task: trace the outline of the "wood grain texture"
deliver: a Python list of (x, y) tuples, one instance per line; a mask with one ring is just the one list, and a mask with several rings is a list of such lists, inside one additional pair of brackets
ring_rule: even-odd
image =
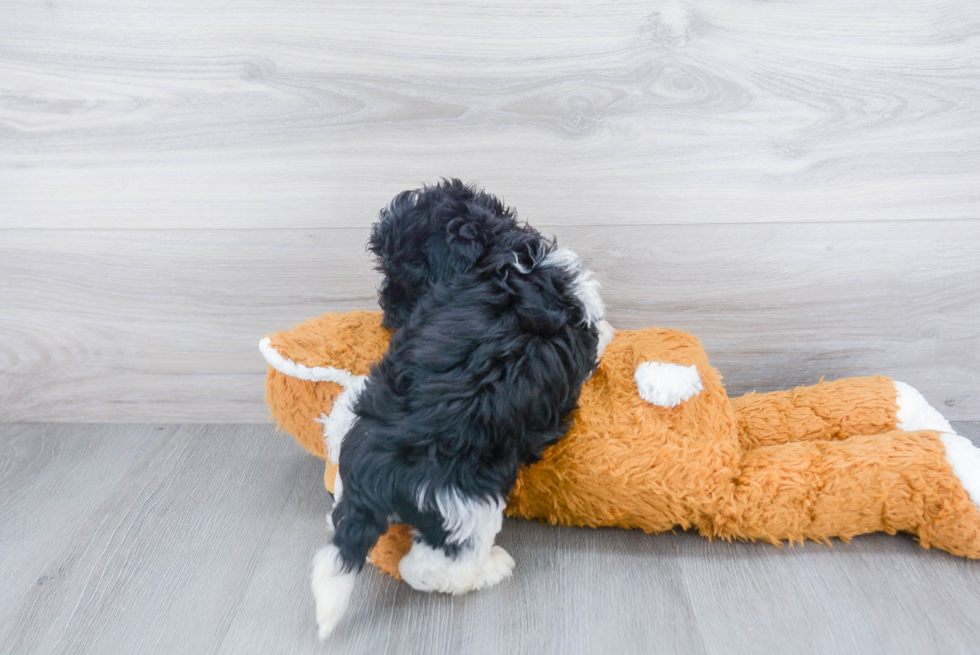
[[(269, 415), (262, 399), (265, 365), (256, 348), (259, 337), (325, 312), (375, 307), (376, 276), (363, 249), (365, 230), (92, 231), (8, 230), (0, 246), (0, 301), (5, 317), (0, 326), (0, 421), (263, 421)], [(601, 280), (611, 322), (622, 329), (656, 325), (683, 328), (699, 336), (732, 395), (816, 383), (819, 379), (883, 373), (914, 385), (950, 418), (973, 419), (980, 411), (980, 221), (915, 221), (866, 224), (810, 224), (756, 225), (589, 227), (555, 228), (561, 244), (579, 251)]]
[[(908, 536), (870, 535), (845, 543), (777, 548), (767, 544), (711, 542), (689, 532), (648, 535), (637, 531), (573, 529), (508, 519), (498, 540), (519, 562), (513, 578), (493, 588), (457, 597), (420, 593), (369, 568), (358, 579), (349, 611), (329, 642), (317, 643), (308, 577), (311, 557), (325, 535), (323, 516), (329, 505), (318, 462), (268, 426), (61, 426), (0, 424), (0, 653), (330, 653), (562, 655), (680, 653), (971, 653), (980, 639), (980, 563), (921, 548)], [(980, 423), (954, 423), (956, 430), (980, 444)]]
[(56, 567), (51, 565), (63, 543), (72, 539), (84, 539), (84, 533), (90, 526), (92, 509), (111, 504), (120, 483), (157, 432), (173, 434), (173, 427), (161, 428), (150, 426), (10, 426), (0, 428), (0, 589), (7, 590), (0, 595), (0, 616), (6, 617), (31, 594), (47, 596), (62, 588), (65, 578), (76, 571), (76, 562), (62, 560)]
[(0, 34), (0, 228), (202, 228), (365, 227), (394, 192), (447, 175), (480, 180), (541, 225), (588, 225), (980, 218), (980, 4), (967, 0), (729, 2), (725, 0), (580, 2), (191, 2), (89, 0), (79, 3), (6, 1)]
[[(255, 572), (254, 560), (266, 543), (278, 517), (302, 469), (315, 476), (310, 462), (267, 426), (200, 427), (189, 431), (128, 426), (127, 430), (107, 428), (106, 442), (125, 452), (133, 441), (143, 449), (103, 501), (87, 506), (76, 517), (59, 508), (47, 508), (48, 514), (77, 523), (79, 527), (53, 544), (38, 530), (20, 537), (12, 546), (30, 554), (41, 577), (12, 589), (20, 594), (12, 611), (0, 622), (2, 652), (93, 653), (126, 652), (178, 652), (159, 645), (175, 642), (174, 631), (179, 626), (188, 628), (180, 638), (182, 652), (211, 652), (218, 646), (237, 605)], [(47, 518), (31, 492), (9, 503), (22, 512), (30, 511)], [(83, 458), (75, 458), (75, 476), (93, 473)], [(62, 487), (62, 500), (72, 501), (79, 490)], [(83, 438), (88, 426), (79, 435), (63, 434), (62, 439)], [(42, 556), (33, 550), (42, 544), (50, 550)], [(102, 480), (95, 479), (79, 487), (102, 485)], [(270, 468), (280, 473), (274, 479), (267, 478)]]

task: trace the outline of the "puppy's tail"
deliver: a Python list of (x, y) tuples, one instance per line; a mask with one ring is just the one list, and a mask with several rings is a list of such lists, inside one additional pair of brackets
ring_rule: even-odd
[(318, 551), (314, 558), (311, 585), (315, 599), (319, 638), (324, 639), (330, 635), (346, 611), (353, 591), (356, 574), (363, 568), (369, 551), (387, 528), (386, 515), (353, 506), (348, 493), (335, 506), (332, 517), (336, 529), (331, 543)]

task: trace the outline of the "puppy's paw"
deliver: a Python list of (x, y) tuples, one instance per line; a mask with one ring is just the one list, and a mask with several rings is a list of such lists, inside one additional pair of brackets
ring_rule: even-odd
[(338, 548), (330, 544), (317, 552), (314, 558), (311, 585), (315, 601), (319, 638), (324, 639), (329, 636), (341, 619), (349, 603), (354, 585), (355, 573), (345, 571)]
[(494, 545), (491, 550), (489, 555), (483, 563), (479, 576), (473, 588), (477, 589), (494, 586), (512, 575), (513, 570), (516, 564), (514, 559), (510, 556), (508, 552), (498, 545)]
[(416, 590), (426, 592), (455, 592), (453, 561), (440, 550), (434, 549), (421, 542), (414, 542), (409, 552), (399, 561), (399, 572), (403, 580)]
[(480, 561), (466, 556), (459, 560), (448, 557), (440, 550), (436, 550), (417, 542), (399, 564), (399, 571), (403, 579), (416, 590), (428, 592), (435, 591), (454, 594), (461, 594), (497, 584), (511, 575), (515, 564), (513, 558), (501, 547), (493, 546), (485, 560)]

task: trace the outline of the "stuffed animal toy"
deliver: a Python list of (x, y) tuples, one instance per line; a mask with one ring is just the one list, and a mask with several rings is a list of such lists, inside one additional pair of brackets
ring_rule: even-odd
[[(771, 393), (752, 393), (730, 400), (697, 339), (680, 330), (654, 328), (616, 332), (593, 376), (585, 383), (571, 430), (537, 462), (523, 469), (509, 498), (506, 513), (511, 516), (573, 526), (612, 526), (658, 533), (675, 527), (694, 528), (708, 538), (759, 540), (775, 544), (851, 537), (878, 531), (912, 533), (924, 548), (935, 547), (967, 558), (980, 558), (980, 451), (968, 440), (955, 434), (947, 421), (912, 387), (880, 376), (846, 379)], [(352, 408), (363, 377), (384, 353), (391, 333), (380, 325), (381, 313), (361, 311), (323, 316), (262, 340), (259, 347), (269, 364), (265, 396), (276, 422), (313, 454), (326, 460), (325, 485), (333, 493), (341, 440), (354, 419)], [(370, 561), (397, 578), (399, 563), (412, 544), (409, 528), (396, 524), (375, 546)]]

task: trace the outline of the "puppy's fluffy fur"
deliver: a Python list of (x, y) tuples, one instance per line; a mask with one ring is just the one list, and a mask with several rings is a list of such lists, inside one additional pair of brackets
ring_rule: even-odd
[(460, 273), (484, 271), (495, 273), (497, 267), (514, 263), (515, 254), (526, 260), (548, 245), (537, 232), (517, 222), (514, 212), (494, 196), (464, 184), (458, 180), (448, 180), (439, 185), (399, 193), (380, 214), (380, 219), (373, 227), (368, 247), (376, 259), (383, 278), (379, 291), (379, 303), (383, 311), (383, 326), (396, 329), (405, 324), (417, 301), (435, 284), (450, 281)]
[(595, 367), (603, 309), (596, 283), (571, 251), (561, 250), (530, 227), (517, 223), (514, 213), (490, 195), (454, 180), (398, 195), (382, 213), (368, 243), (385, 277), (379, 292), (386, 326), (396, 329), (386, 356), (371, 370), (355, 407), (357, 418), (342, 443), (338, 467), (343, 490), (333, 512), (333, 543), (318, 553), (313, 570), (321, 637), (331, 632), (348, 604), (354, 573), (362, 568), (369, 550), (393, 520), (414, 526), (417, 540), (399, 568), (404, 579), (415, 588), (458, 593), (494, 584), (510, 574), (514, 560), (492, 542), (501, 525), (504, 504), (521, 466), (534, 461), (566, 431), (582, 385)]

